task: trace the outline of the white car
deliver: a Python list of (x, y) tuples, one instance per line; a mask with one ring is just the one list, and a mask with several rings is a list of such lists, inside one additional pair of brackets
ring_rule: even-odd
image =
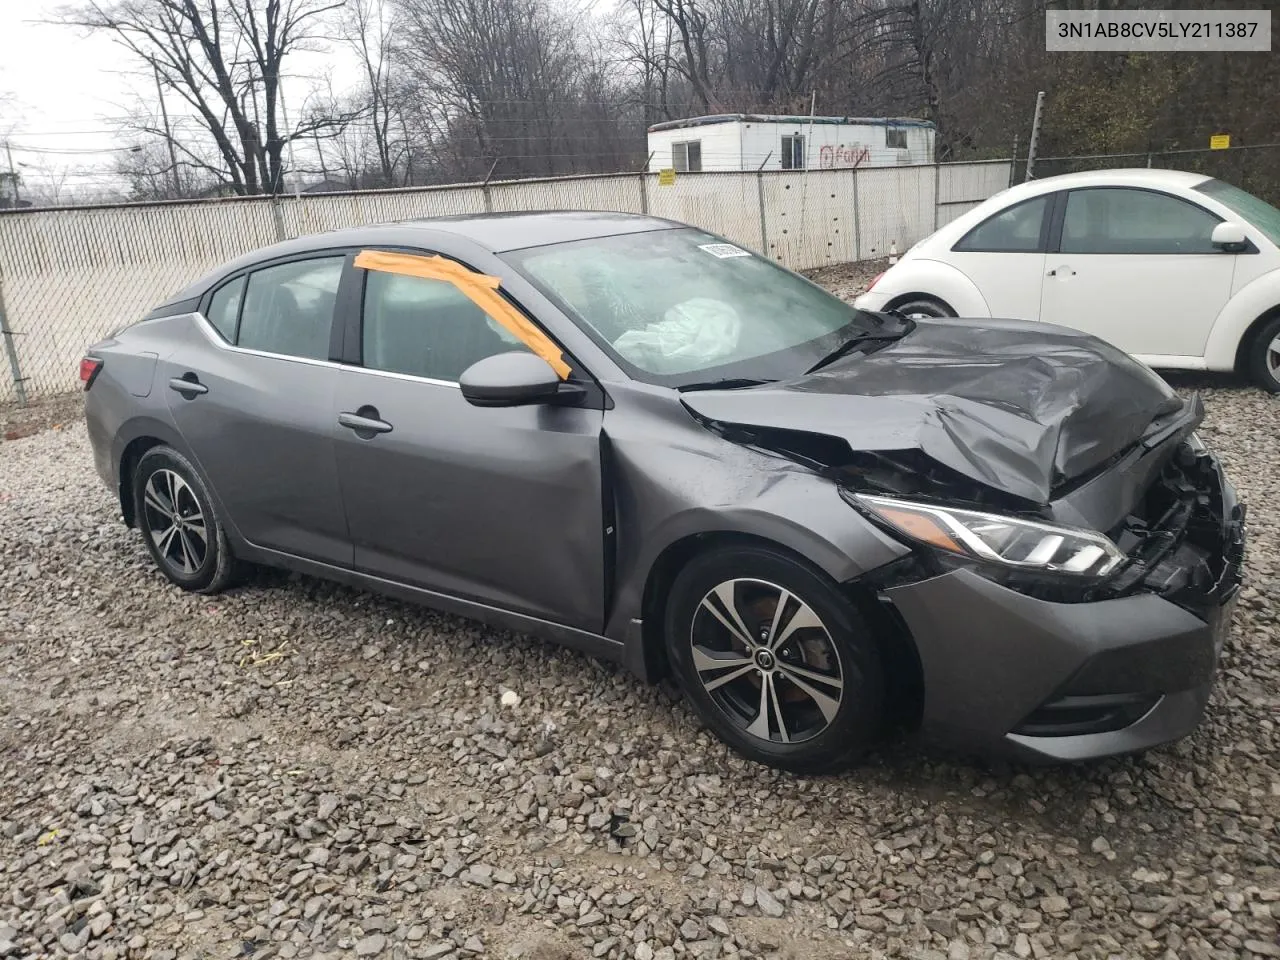
[(909, 316), (997, 317), (1052, 322), (1097, 335), (1155, 368), (1246, 372), (1267, 390), (1280, 393), (1280, 209), (1230, 184), (1198, 174), (1168, 170), (1134, 169), (1069, 174), (1022, 184), (1003, 191), (921, 241), (875, 281), (855, 305), (868, 310), (895, 310)]

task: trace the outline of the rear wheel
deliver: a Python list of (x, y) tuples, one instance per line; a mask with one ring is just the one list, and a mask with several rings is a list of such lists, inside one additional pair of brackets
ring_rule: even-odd
[(1272, 393), (1280, 393), (1280, 316), (1276, 316), (1264, 324), (1253, 338), (1247, 361), (1251, 377), (1260, 387)]
[(883, 675), (876, 644), (864, 619), (828, 578), (780, 551), (766, 547), (744, 546), (721, 549), (695, 558), (676, 577), (668, 603), (665, 630), (669, 659), (698, 716), (718, 737), (749, 759), (799, 773), (829, 772), (851, 765), (877, 737), (882, 727)]
[(946, 318), (957, 316), (955, 311), (943, 301), (928, 296), (914, 296), (893, 305), (890, 309), (910, 319)]
[(203, 593), (215, 593), (231, 583), (236, 573), (236, 564), (228, 545), (224, 528), (215, 512), (206, 486), (192, 464), (175, 449), (165, 446), (157, 446), (147, 451), (139, 461), (134, 474), (135, 517), (145, 543), (157, 566), (170, 581), (186, 590)]

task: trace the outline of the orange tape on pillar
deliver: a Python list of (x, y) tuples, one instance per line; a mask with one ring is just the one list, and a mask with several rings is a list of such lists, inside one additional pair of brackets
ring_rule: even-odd
[(533, 324), (499, 293), (500, 278), (474, 272), (453, 260), (438, 256), (425, 256), (383, 251), (363, 250), (356, 257), (353, 264), (358, 268), (449, 282), (528, 347), (533, 353), (546, 361), (562, 380), (567, 379), (570, 369), (560, 349), (546, 334)]

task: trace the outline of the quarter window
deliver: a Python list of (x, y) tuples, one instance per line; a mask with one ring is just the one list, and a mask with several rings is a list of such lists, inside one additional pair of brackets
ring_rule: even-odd
[(263, 269), (249, 275), (237, 339), (238, 345), (245, 348), (311, 359), (328, 359), (330, 334), (339, 283), (345, 256), (292, 262)]
[(1212, 232), (1219, 219), (1207, 211), (1189, 202), (1170, 195), (1144, 190), (1109, 188), (1071, 191), (1067, 196), (1060, 250), (1064, 253), (1093, 254), (1205, 254), (1217, 252), (1211, 243)]
[(676, 172), (702, 172), (701, 141), (674, 142), (672, 146), (673, 167)]
[(236, 326), (247, 278), (241, 276), (225, 284), (214, 293), (210, 302), (207, 318), (210, 322), (228, 342), (235, 343)]
[(1014, 205), (989, 218), (965, 235), (953, 248), (958, 251), (981, 252), (1038, 252), (1041, 248), (1042, 225), (1049, 198), (1044, 195)]
[(457, 383), (463, 371), (477, 361), (504, 352), (529, 350), (521, 341), (494, 320), (450, 282), (374, 270), (367, 273), (363, 311), (363, 363), (367, 368)]
[(805, 137), (798, 135), (782, 137), (782, 169), (805, 169)]

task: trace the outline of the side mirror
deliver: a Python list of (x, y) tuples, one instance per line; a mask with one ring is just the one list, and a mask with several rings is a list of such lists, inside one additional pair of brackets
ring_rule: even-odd
[(1215, 226), (1211, 235), (1211, 245), (1226, 252), (1239, 252), (1247, 248), (1248, 241), (1243, 228), (1239, 223), (1224, 221)]
[(513, 351), (484, 358), (471, 365), (461, 375), (459, 384), (463, 397), (473, 405), (483, 407), (504, 407), (544, 403), (558, 396), (561, 381), (553, 368), (543, 359), (530, 353)]

